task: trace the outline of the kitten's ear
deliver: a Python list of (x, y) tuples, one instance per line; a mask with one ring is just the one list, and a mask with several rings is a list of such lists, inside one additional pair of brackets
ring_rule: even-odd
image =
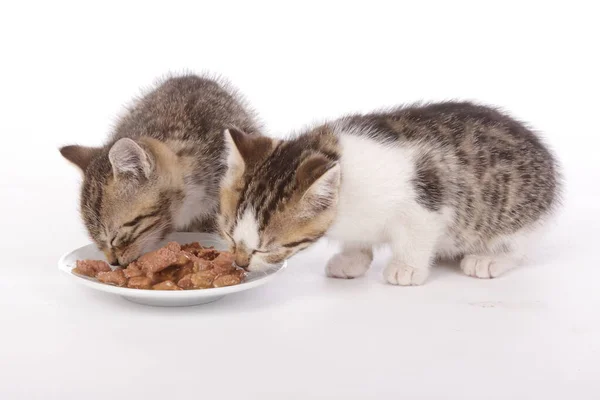
[(134, 141), (128, 138), (122, 138), (115, 143), (111, 148), (108, 156), (113, 169), (113, 173), (115, 177), (134, 177), (138, 179), (143, 178), (149, 178), (153, 170), (154, 166), (152, 157), (140, 146)]
[(101, 152), (101, 148), (80, 146), (76, 145), (70, 145), (59, 148), (59, 150), (62, 156), (73, 164), (80, 168), (83, 171), (85, 171), (91, 161), (95, 156)]
[(247, 167), (264, 158), (272, 150), (275, 141), (263, 136), (247, 134), (240, 130), (235, 128), (229, 128), (224, 131), (225, 140), (227, 151), (227, 164), (230, 169), (243, 171)]
[(296, 173), (296, 177), (299, 187), (303, 192), (300, 202), (304, 204), (305, 211), (313, 215), (322, 211), (337, 203), (339, 189), (341, 178), (341, 170), (339, 162), (330, 160), (326, 157), (322, 155), (314, 155), (303, 161), (298, 168)]

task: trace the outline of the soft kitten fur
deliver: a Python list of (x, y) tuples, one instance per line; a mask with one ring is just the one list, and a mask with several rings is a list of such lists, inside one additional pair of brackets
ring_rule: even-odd
[(259, 127), (252, 112), (248, 110), (239, 95), (225, 84), (208, 78), (190, 75), (169, 78), (135, 102), (120, 119), (105, 145), (97, 148), (78, 146), (61, 147), (61, 154), (80, 168), (84, 174), (81, 196), (81, 215), (91, 237), (111, 262), (126, 265), (173, 230), (213, 229), (218, 206), (219, 183), (226, 168), (222, 154), (224, 148), (223, 131), (232, 125), (257, 134)]
[(400, 108), (387, 112), (350, 116), (319, 126), (292, 139), (282, 141), (250, 136), (236, 130), (226, 132), (229, 168), (221, 188), (221, 231), (231, 242), (238, 264), (252, 270), (259, 270), (286, 259), (324, 235), (343, 242), (343, 250), (328, 262), (326, 270), (329, 277), (354, 278), (366, 272), (373, 258), (373, 245), (390, 244), (393, 255), (383, 274), (389, 283), (401, 285), (420, 285), (427, 279), (430, 266), (437, 257), (462, 257), (461, 268), (468, 275), (483, 278), (496, 277), (517, 265), (529, 240), (556, 205), (559, 193), (558, 166), (552, 155), (535, 134), (517, 121), (494, 109), (469, 103), (449, 102)]

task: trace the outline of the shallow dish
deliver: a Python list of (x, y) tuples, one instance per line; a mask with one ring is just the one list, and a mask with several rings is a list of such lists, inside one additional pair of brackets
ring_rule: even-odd
[[(169, 291), (135, 289), (108, 285), (94, 279), (77, 275), (72, 272), (77, 260), (84, 259), (92, 259), (105, 260), (104, 254), (94, 245), (90, 244), (63, 255), (58, 262), (59, 269), (69, 275), (78, 283), (100, 291), (119, 295), (130, 301), (141, 304), (155, 306), (186, 306), (203, 304), (215, 301), (229, 294), (244, 291), (265, 284), (273, 278), (275, 274), (285, 268), (288, 263), (285, 262), (266, 272), (248, 272), (244, 282), (238, 285), (216, 288), (191, 290)], [(227, 244), (216, 235), (204, 233), (173, 233), (164, 242), (159, 244), (157, 248), (162, 246), (171, 240), (183, 244), (193, 242), (198, 242), (204, 246), (213, 246), (218, 250), (227, 250)]]

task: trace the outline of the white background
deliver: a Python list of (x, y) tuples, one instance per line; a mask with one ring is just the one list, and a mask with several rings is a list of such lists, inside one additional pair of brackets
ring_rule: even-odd
[[(201, 398), (343, 398), (411, 399), (600, 398), (600, 264), (597, 251), (600, 194), (599, 141), (599, 22), (593, 2), (387, 2), (228, 2), (215, 0), (211, 2), (118, 3), (4, 2), (0, 5), (0, 205), (3, 260), (0, 264), (0, 399)], [(380, 277), (386, 254), (378, 255), (373, 270), (364, 278), (348, 281), (326, 279), (323, 265), (335, 249), (322, 242), (291, 260), (289, 269), (269, 285), (204, 306), (175, 309), (148, 308), (77, 286), (55, 268), (60, 254), (89, 242), (77, 212), (79, 174), (58, 155), (57, 146), (74, 142), (91, 145), (101, 144), (122, 105), (163, 73), (182, 70), (220, 72), (242, 90), (264, 120), (271, 135), (282, 135), (313, 121), (417, 100), (470, 99), (501, 106), (542, 132), (563, 163), (566, 188), (564, 209), (524, 267), (496, 280), (484, 281), (463, 276), (456, 266), (437, 267), (424, 287), (405, 288), (385, 285)]]

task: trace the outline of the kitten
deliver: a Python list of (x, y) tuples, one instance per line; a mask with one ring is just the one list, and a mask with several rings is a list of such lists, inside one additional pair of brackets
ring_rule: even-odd
[(232, 243), (237, 264), (251, 270), (259, 270), (280, 262), (312, 244), (324, 235), (343, 242), (343, 250), (328, 261), (326, 271), (329, 276), (340, 278), (355, 278), (365, 273), (373, 259), (373, 245), (390, 244), (393, 255), (383, 274), (389, 283), (401, 285), (419, 285), (425, 282), (432, 262), (438, 257), (462, 257), (461, 268), (467, 275), (483, 278), (497, 277), (517, 265), (527, 244), (557, 204), (560, 186), (557, 163), (550, 152), (533, 132), (510, 117), (491, 108), (468, 103), (449, 102), (401, 108), (388, 112), (349, 116), (317, 127), (289, 140), (272, 140), (265, 137), (252, 137), (236, 129), (225, 132), (228, 149), (228, 170), (222, 182), (220, 226), (223, 235)]
[(174, 230), (213, 229), (218, 206), (219, 183), (226, 168), (222, 155), (224, 148), (223, 131), (226, 127), (235, 126), (255, 134), (260, 130), (253, 113), (249, 110), (236, 92), (223, 83), (203, 77), (191, 75), (169, 78), (135, 102), (120, 119), (105, 145), (101, 147), (66, 146), (60, 149), (63, 156), (81, 169), (84, 175), (80, 201), (82, 218), (91, 237), (112, 264), (126, 265)]

